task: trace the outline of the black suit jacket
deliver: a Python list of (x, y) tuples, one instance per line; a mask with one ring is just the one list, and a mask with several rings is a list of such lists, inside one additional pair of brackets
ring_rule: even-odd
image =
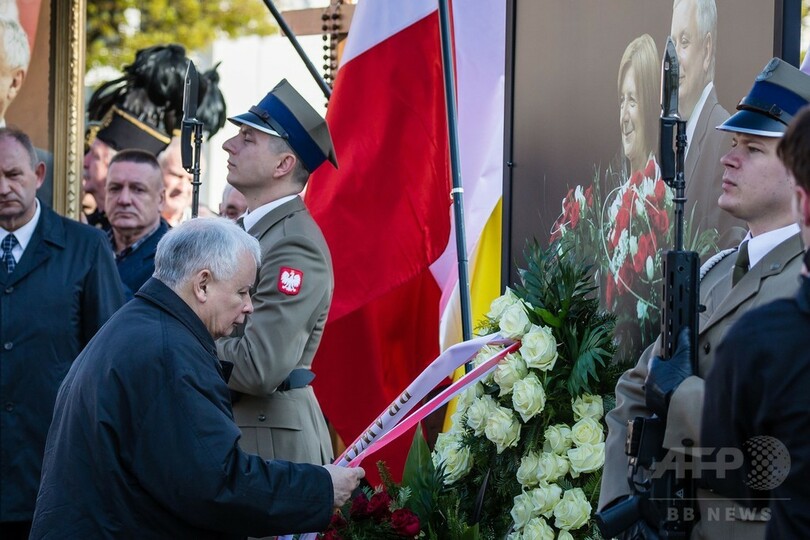
[[(718, 349), (713, 366), (706, 380), (701, 438), (705, 448), (738, 448), (746, 459), (743, 467), (734, 469), (723, 479), (711, 474), (708, 483), (715, 491), (753, 506), (767, 505), (770, 518), (766, 530), (767, 538), (810, 538), (810, 452), (810, 331), (810, 279), (803, 277), (801, 287), (794, 297), (778, 300), (746, 313), (730, 330)], [(769, 477), (758, 458), (781, 458), (779, 444), (788, 451), (789, 459), (772, 459), (764, 463), (775, 467)], [(752, 489), (759, 482), (776, 484), (770, 492)]]
[(26, 521), (32, 519), (46, 437), (58, 388), (73, 361), (98, 330), (123, 303), (123, 292), (105, 236), (93, 228), (60, 216), (43, 203), (39, 222), (30, 241), (12, 274), (0, 272), (0, 401), (3, 407), (0, 416), (0, 521)]

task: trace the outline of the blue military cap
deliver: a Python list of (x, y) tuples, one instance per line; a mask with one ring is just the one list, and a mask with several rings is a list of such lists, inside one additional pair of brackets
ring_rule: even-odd
[(782, 137), (792, 119), (802, 107), (810, 103), (810, 77), (791, 65), (777, 58), (772, 58), (757, 77), (749, 93), (742, 99), (737, 107), (737, 112), (716, 128), (725, 131), (747, 133), (767, 137)]
[(328, 159), (337, 169), (338, 165), (328, 126), (325, 121), (299, 93), (290, 84), (285, 78), (263, 98), (259, 104), (250, 108), (248, 112), (228, 119), (237, 126), (244, 124), (271, 135), (285, 139), (309, 172), (312, 172)]

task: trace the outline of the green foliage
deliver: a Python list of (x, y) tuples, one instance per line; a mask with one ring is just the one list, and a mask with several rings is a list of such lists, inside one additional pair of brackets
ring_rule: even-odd
[[(102, 66), (120, 67), (133, 61), (136, 50), (151, 46), (169, 43), (179, 43), (191, 51), (203, 49), (220, 36), (270, 35), (277, 31), (271, 14), (261, 0), (221, 0), (213, 1), (191, 0), (87, 0), (87, 24), (86, 28), (87, 44), (87, 69)], [(134, 29), (132, 22), (140, 22)]]

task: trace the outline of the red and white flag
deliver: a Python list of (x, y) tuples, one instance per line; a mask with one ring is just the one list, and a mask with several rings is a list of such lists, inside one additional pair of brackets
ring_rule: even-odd
[[(452, 261), (430, 270), (450, 245), (453, 258), (450, 164), (437, 0), (362, 0), (356, 8), (327, 116), (340, 167), (338, 171), (324, 166), (309, 179), (306, 202), (323, 231), (332, 252), (336, 288), (326, 328), (313, 368), (317, 375), (314, 387), (326, 415), (346, 443), (352, 441), (439, 353), (439, 323), (443, 286), (455, 286)], [(453, 5), (456, 58), (468, 58), (457, 66), (460, 117), (474, 110), (479, 122), (466, 120), (472, 139), (477, 139), (479, 170), (465, 170), (465, 148), (461, 147), (463, 181), (472, 182), (483, 175), (497, 182), (488, 204), (490, 212), (500, 197), (503, 130), (504, 5), (496, 0), (466, 0)], [(406, 437), (379, 454), (398, 478), (410, 438)], [(498, 42), (486, 42), (487, 31), (471, 40), (471, 33), (495, 25), (501, 35)], [(481, 102), (466, 100), (468, 84), (478, 76), (475, 88), (487, 95)], [(482, 65), (494, 57), (501, 74), (496, 81), (485, 80), (491, 70)], [(468, 224), (478, 235), (490, 213), (480, 209), (480, 225)], [(481, 152), (496, 153), (497, 166), (480, 156)], [(465, 194), (468, 215), (479, 207)], [(467, 36), (463, 53), (458, 48), (462, 35)], [(497, 112), (486, 111), (496, 102)], [(496, 127), (489, 126), (495, 116)]]

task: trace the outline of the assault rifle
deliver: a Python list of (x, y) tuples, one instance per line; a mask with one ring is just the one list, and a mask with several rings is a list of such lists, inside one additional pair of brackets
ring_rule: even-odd
[[(625, 451), (628, 456), (628, 481), (632, 492), (632, 496), (596, 515), (597, 523), (606, 539), (617, 536), (640, 522), (647, 524), (636, 538), (687, 539), (692, 527), (698, 519), (694, 496), (694, 486), (687, 467), (682, 470), (671, 470), (662, 466), (667, 452), (663, 445), (667, 419), (654, 415), (646, 418), (638, 417), (628, 422)], [(679, 65), (674, 42), (668, 37), (662, 64), (660, 164), (662, 178), (674, 190), (675, 226), (674, 249), (666, 253), (664, 268), (664, 283), (661, 334), (662, 346), (661, 357), (666, 360), (671, 359), (676, 350), (679, 336), (687, 328), (690, 333), (690, 348), (693, 372), (697, 373), (697, 351), (699, 292), (699, 257), (697, 253), (684, 250), (685, 181), (683, 172), (686, 147), (686, 123), (678, 115)]]

